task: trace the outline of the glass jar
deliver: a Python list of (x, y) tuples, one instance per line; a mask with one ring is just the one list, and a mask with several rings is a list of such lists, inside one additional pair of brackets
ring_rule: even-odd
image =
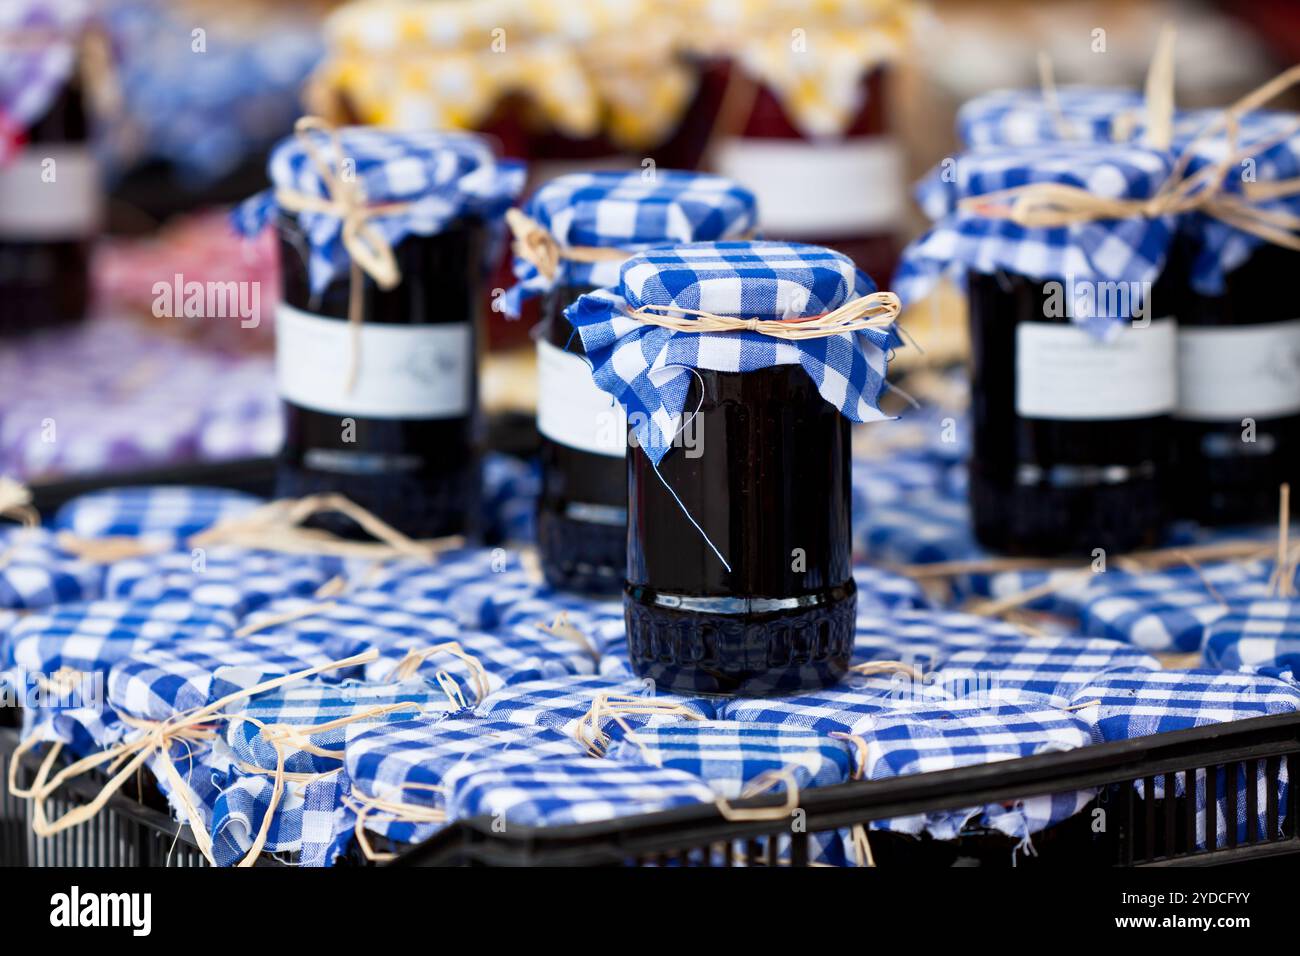
[[(321, 492), (338, 492), (417, 540), (477, 531), (481, 488), (477, 386), (477, 318), (486, 227), (478, 220), (462, 219), (434, 236), (409, 236), (393, 247), (402, 280), (393, 290), (381, 290), (369, 276), (364, 278), (359, 370), (352, 390), (346, 388), (353, 348), (348, 319), (350, 279), (340, 276), (318, 295), (308, 285), (308, 247), (295, 216), (282, 212), (279, 217), (283, 301), (277, 312), (277, 376), (286, 416), (285, 442), (279, 460), (277, 495), (295, 497)], [(331, 525), (332, 530), (355, 534), (350, 521)]]
[(1074, 300), (1069, 283), (1051, 283), (1003, 272), (995, 274), (968, 273), (972, 363), (971, 385), (972, 453), (969, 471), (970, 498), (975, 537), (989, 549), (1013, 555), (1095, 555), (1095, 548), (1118, 554), (1158, 544), (1166, 521), (1165, 495), (1170, 463), (1172, 413), (1176, 397), (1176, 343), (1174, 287), (1168, 271), (1148, 294), (1149, 324), (1124, 325), (1113, 342), (1100, 342), (1061, 312), (1062, 295)]
[[(824, 399), (801, 365), (785, 365), (741, 373), (695, 369), (686, 399), (682, 432), (656, 472), (644, 451), (633, 447), (628, 454), (629, 506), (625, 605), (630, 657), (637, 673), (672, 691), (718, 694), (769, 694), (817, 688), (836, 682), (848, 669), (854, 640), (856, 592), (851, 569), (849, 421)], [(731, 568), (726, 568), (708, 542), (716, 546)]]
[(100, 226), (103, 202), (98, 168), (88, 142), (88, 122), (80, 86), (74, 82), (67, 85), (43, 118), (27, 131), (27, 144), (0, 169), (0, 335), (13, 335), (75, 322), (86, 316), (90, 290), (89, 271), (92, 238)]
[(618, 593), (623, 586), (627, 541), (626, 417), (620, 405), (595, 386), (580, 338), (563, 314), (564, 307), (595, 287), (561, 286), (544, 296), (542, 336), (538, 342), (538, 422), (542, 484), (537, 516), (538, 552), (543, 573), (552, 587), (598, 594)]
[[(885, 106), (887, 68), (870, 70), (862, 79), (864, 101), (861, 110), (841, 136), (811, 140), (796, 128), (774, 94), (761, 85), (739, 134), (720, 141), (713, 161), (717, 172), (751, 189), (757, 196), (764, 235), (832, 248), (849, 256), (862, 270), (884, 282), (893, 274), (899, 254), (898, 231), (905, 217), (908, 192), (902, 150), (891, 131)], [(735, 70), (734, 64), (714, 70)]]
[(1179, 403), (1174, 422), (1176, 476), (1173, 492), (1179, 516), (1214, 525), (1276, 521), (1279, 485), (1287, 481), (1300, 488), (1300, 313), (1283, 284), (1300, 269), (1300, 252), (1265, 244), (1241, 267), (1226, 276), (1226, 294), (1212, 297), (1188, 293), (1179, 312)]

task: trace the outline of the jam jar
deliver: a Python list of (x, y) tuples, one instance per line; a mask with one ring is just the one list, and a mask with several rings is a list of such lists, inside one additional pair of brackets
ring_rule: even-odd
[(89, 264), (92, 239), (100, 227), (103, 206), (102, 189), (97, 165), (89, 145), (87, 112), (78, 81), (67, 84), (45, 115), (27, 130), (27, 143), (0, 168), (0, 335), (13, 335), (73, 322), (85, 317), (89, 298)]
[(621, 406), (594, 385), (580, 337), (562, 313), (565, 306), (595, 287), (561, 286), (543, 296), (543, 317), (538, 347), (538, 421), (542, 483), (537, 512), (538, 551), (542, 570), (548, 582), (556, 588), (593, 593), (619, 593), (623, 587), (627, 537), (626, 417)]
[[(736, 136), (722, 138), (713, 157), (716, 171), (751, 189), (758, 199), (764, 235), (833, 248), (849, 256), (865, 272), (885, 280), (893, 273), (899, 254), (898, 234), (905, 219), (908, 193), (902, 148), (891, 132), (886, 105), (888, 68), (875, 68), (862, 77), (863, 105), (841, 136), (813, 140), (804, 136), (796, 127), (772, 91), (760, 84), (753, 95), (753, 106)], [(718, 75), (739, 69), (731, 64), (711, 67), (712, 82), (719, 83)]]
[(1300, 314), (1285, 285), (1300, 269), (1300, 252), (1273, 245), (1263, 245), (1239, 268), (1227, 274), (1224, 295), (1206, 296), (1188, 290), (1179, 313), (1179, 399), (1173, 426), (1176, 465), (1172, 493), (1179, 516), (1214, 525), (1276, 521), (1280, 483), (1300, 485)]
[(1113, 339), (1102, 341), (1077, 325), (1059, 307), (1062, 291), (1074, 301), (1067, 285), (1005, 272), (968, 274), (972, 361), (971, 386), (972, 446), (968, 483), (975, 537), (990, 550), (1019, 555), (1096, 555), (1096, 549), (1119, 554), (1159, 543), (1165, 524), (1176, 385), (1176, 272), (1171, 267), (1153, 285), (1141, 318), (1121, 326)]
[[(294, 214), (280, 211), (278, 221), (281, 254), (282, 300), (276, 315), (277, 380), (285, 411), (286, 431), (278, 468), (277, 495), (294, 497), (323, 492), (338, 492), (409, 536), (420, 539), (476, 532), (481, 493), (480, 428), (477, 404), (477, 319), (486, 227), (477, 217), (463, 217), (434, 235), (409, 235), (392, 247), (402, 281), (386, 291), (365, 275), (357, 373), (351, 389), (347, 388), (354, 347), (349, 320), (350, 278), (344, 273), (316, 295), (308, 283), (308, 246)], [(332, 530), (356, 533), (348, 521)]]
[(680, 442), (662, 460), (657, 472), (642, 448), (628, 450), (629, 505), (625, 607), (631, 661), (636, 672), (673, 691), (718, 694), (770, 694), (827, 686), (842, 677), (849, 666), (855, 631), (856, 588), (851, 569), (850, 490), (850, 423), (820, 395), (808, 373), (797, 364), (744, 372), (696, 370), (686, 400)]

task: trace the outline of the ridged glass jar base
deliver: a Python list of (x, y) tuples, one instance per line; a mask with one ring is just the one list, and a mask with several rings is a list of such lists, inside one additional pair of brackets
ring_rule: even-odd
[[(281, 462), (277, 474), (276, 497), (298, 497), (319, 493), (339, 493), (411, 538), (426, 539), (455, 535), (477, 535), (481, 508), (481, 469), (477, 462), (440, 474), (381, 475), (371, 474), (356, 475), (329, 473), (304, 469)], [(351, 520), (335, 515), (322, 515), (312, 520), (314, 525), (348, 537), (365, 536)]]
[(556, 589), (602, 595), (613, 595), (622, 591), (625, 577), (627, 532), (625, 520), (616, 524), (600, 523), (569, 518), (542, 507), (537, 514), (538, 549), (542, 570), (547, 582)]
[(855, 635), (856, 587), (851, 579), (841, 586), (797, 599), (798, 606), (764, 611), (764, 603), (785, 604), (789, 601), (769, 602), (756, 598), (713, 598), (671, 594), (632, 586), (625, 595), (625, 613), (631, 662), (637, 675), (654, 680), (659, 690), (685, 693), (748, 696), (787, 694), (827, 687), (842, 679), (849, 667)]

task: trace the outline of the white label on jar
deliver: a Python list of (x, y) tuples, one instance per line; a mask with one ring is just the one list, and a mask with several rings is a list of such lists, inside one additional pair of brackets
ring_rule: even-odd
[(1206, 328), (1185, 326), (1179, 333), (1179, 365), (1180, 383), (1177, 416), (1186, 419), (1213, 422), (1238, 422), (1244, 418), (1276, 418), (1300, 413), (1300, 320), (1255, 325)]
[(538, 367), (538, 430), (550, 440), (577, 450), (613, 457), (624, 457), (626, 453), (627, 431), (626, 415), (623, 407), (594, 383), (589, 365), (582, 357), (540, 340), (537, 351)]
[(806, 236), (822, 238), (855, 237), (892, 231), (903, 221), (907, 191), (901, 148), (891, 136), (867, 136), (836, 140), (809, 141), (794, 139), (730, 138), (719, 145), (716, 171), (749, 188), (756, 195), (764, 235), (783, 238)]
[(1016, 330), (1016, 410), (1021, 417), (1064, 420), (1103, 420), (1140, 418), (1169, 414), (1174, 410), (1177, 397), (1176, 364), (1176, 322), (1171, 318), (1162, 318), (1141, 327), (1125, 326), (1112, 341), (1102, 342), (1075, 325), (1021, 321)]
[(25, 147), (8, 162), (0, 166), (0, 237), (53, 241), (89, 237), (99, 229), (102, 211), (102, 196), (98, 168), (93, 155), (85, 145), (65, 144), (39, 144)]
[(426, 419), (462, 417), (470, 412), (473, 364), (472, 335), (470, 323), (414, 325), (363, 323), (360, 332), (360, 355), (356, 380), (350, 392), (347, 388), (353, 345), (348, 321), (322, 317), (280, 303), (276, 315), (276, 363), (279, 392), (285, 400), (311, 410), (333, 414), (373, 418)]

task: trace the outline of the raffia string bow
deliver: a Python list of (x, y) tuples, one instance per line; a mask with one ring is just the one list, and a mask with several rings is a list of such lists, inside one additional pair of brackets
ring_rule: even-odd
[(715, 332), (749, 331), (775, 338), (793, 341), (826, 337), (846, 332), (888, 328), (894, 324), (901, 310), (900, 300), (893, 292), (879, 291), (852, 300), (829, 312), (816, 316), (779, 320), (725, 316), (705, 311), (672, 306), (644, 305), (629, 311), (627, 316), (645, 323), (677, 331), (698, 333)]
[[(351, 392), (357, 380), (360, 362), (360, 334), (364, 308), (364, 272), (384, 291), (394, 289), (401, 281), (401, 274), (391, 244), (371, 220), (377, 217), (397, 214), (409, 208), (410, 202), (369, 203), (359, 181), (344, 168), (345, 156), (339, 130), (323, 119), (313, 116), (303, 116), (295, 124), (295, 134), (317, 171), (328, 195), (322, 197), (282, 186), (276, 188), (275, 196), (280, 208), (296, 213), (308, 212), (334, 216), (342, 222), (341, 239), (350, 257), (348, 318), (351, 334), (351, 352), (346, 391)], [(324, 131), (330, 141), (329, 156), (325, 156), (313, 134)]]
[(566, 260), (588, 264), (608, 261), (624, 261), (632, 254), (628, 251), (614, 247), (578, 246), (562, 246), (549, 230), (517, 208), (506, 211), (506, 222), (513, 235), (512, 250), (517, 257), (532, 264), (545, 279), (552, 282), (559, 273), (560, 260)]

